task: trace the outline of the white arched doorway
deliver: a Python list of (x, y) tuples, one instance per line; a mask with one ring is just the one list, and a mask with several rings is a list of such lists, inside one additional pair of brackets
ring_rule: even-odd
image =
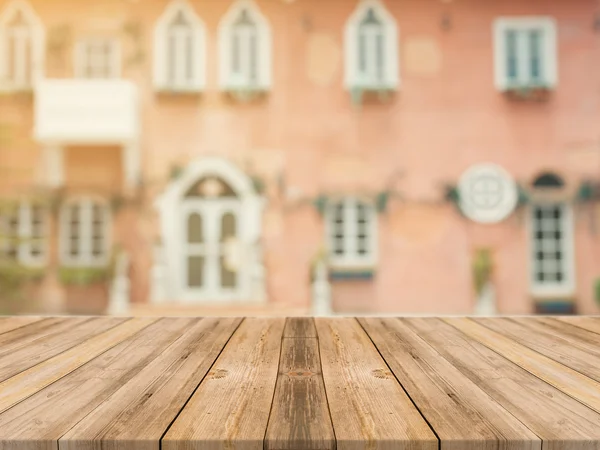
[(200, 303), (259, 302), (264, 301), (264, 283), (259, 239), (260, 235), (263, 200), (256, 193), (250, 178), (228, 161), (218, 158), (203, 158), (188, 165), (180, 177), (169, 185), (166, 191), (156, 202), (160, 214), (164, 284), (160, 289), (163, 293), (160, 299), (155, 297), (155, 301), (170, 301), (186, 303)]

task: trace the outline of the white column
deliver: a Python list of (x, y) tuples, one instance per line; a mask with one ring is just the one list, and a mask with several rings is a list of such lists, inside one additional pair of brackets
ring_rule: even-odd
[(482, 316), (491, 316), (496, 315), (496, 306), (495, 295), (492, 283), (488, 282), (482, 289), (481, 293), (479, 296), (475, 309), (475, 314)]
[(59, 145), (48, 145), (43, 149), (44, 170), (46, 183), (49, 187), (58, 188), (64, 184), (64, 149)]
[(124, 179), (125, 186), (127, 189), (135, 187), (139, 181), (140, 173), (140, 148), (139, 143), (133, 141), (132, 143), (124, 144), (122, 150), (122, 161), (125, 180)]
[(151, 273), (150, 299), (152, 304), (157, 304), (165, 302), (167, 299), (167, 292), (168, 290), (166, 285), (167, 281), (162, 247), (160, 244), (155, 244), (153, 251), (153, 263)]
[(128, 275), (129, 263), (129, 256), (123, 252), (119, 255), (116, 266), (115, 276), (112, 282), (110, 296), (109, 313), (113, 315), (122, 315), (128, 313), (130, 300), (130, 283)]
[(330, 288), (327, 272), (327, 267), (323, 261), (319, 261), (315, 267), (313, 284), (312, 285), (312, 301), (313, 315), (318, 316), (327, 316), (332, 314)]

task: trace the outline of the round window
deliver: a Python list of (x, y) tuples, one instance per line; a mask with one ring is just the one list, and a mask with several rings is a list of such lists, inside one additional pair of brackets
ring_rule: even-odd
[(474, 221), (482, 223), (495, 223), (501, 221), (511, 214), (517, 204), (518, 196), (517, 187), (510, 175), (502, 168), (493, 164), (481, 164), (469, 168), (462, 176), (459, 183), (460, 208), (467, 217)]

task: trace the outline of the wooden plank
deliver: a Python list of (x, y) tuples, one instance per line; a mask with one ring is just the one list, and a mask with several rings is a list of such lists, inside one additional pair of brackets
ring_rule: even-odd
[[(496, 318), (492, 319), (478, 318), (476, 322), (519, 343), (524, 346), (597, 381), (600, 381), (600, 347), (587, 344), (583, 341), (569, 340), (561, 337), (557, 329), (547, 326), (542, 322), (532, 319), (519, 319)], [(569, 327), (567, 323), (562, 327)], [(600, 344), (600, 334), (598, 338)]]
[(316, 332), (312, 319), (294, 318), (287, 320), (283, 341), (276, 387), (265, 440), (265, 450), (335, 450), (335, 437), (329, 412), (321, 368), (317, 337), (302, 337)]
[(442, 320), (422, 318), (401, 319), (441, 355), (543, 440), (543, 450), (581, 450), (600, 447), (600, 415), (566, 394), (541, 380), (517, 365)]
[[(0, 416), (0, 442), (11, 442), (11, 450), (45, 450), (50, 448), (57, 450), (57, 440), (88, 414), (105, 401), (115, 392), (154, 360), (158, 355), (179, 338), (186, 328), (197, 319), (156, 319), (148, 326), (124, 340), (120, 339), (112, 347), (83, 366), (65, 376), (4, 412)], [(127, 404), (122, 406), (124, 415), (132, 413)]]
[[(27, 345), (31, 342), (52, 332), (57, 329), (61, 330), (68, 326), (69, 322), (69, 318), (63, 317), (51, 317), (30, 324), (13, 330), (0, 335), (0, 352), (10, 352)], [(89, 318), (83, 318), (79, 321), (87, 320)]]
[(589, 331), (595, 333), (600, 334), (600, 317), (565, 316), (557, 317), (555, 319), (567, 323)]
[(0, 390), (3, 394), (0, 398), (0, 413), (46, 387), (123, 341), (159, 319), (153, 318), (133, 318), (70, 349), (28, 369), (0, 383)]
[(0, 317), (0, 334), (2, 334), (42, 320), (45, 318), (38, 316), (18, 316), (16, 317)]
[(250, 318), (244, 320), (231, 339), (207, 376), (184, 408), (162, 440), (161, 445), (162, 450), (189, 449), (190, 447), (210, 449), (262, 450), (277, 377), (278, 365), (285, 319), (281, 318)]
[(150, 450), (159, 448), (160, 439), (204, 377), (235, 330), (243, 319), (237, 318), (206, 318), (185, 326), (180, 338), (163, 351), (158, 354), (156, 358), (128, 381), (106, 401), (83, 419), (59, 440), (59, 450), (102, 450), (108, 447), (126, 450)]
[(440, 355), (411, 329), (397, 319), (361, 318), (359, 322), (370, 337), (394, 374), (435, 432), (441, 442), (441, 450), (528, 449), (541, 449), (541, 440), (530, 430), (485, 393), (478, 385), (468, 378)]
[(600, 334), (593, 332), (553, 317), (537, 316), (539, 317), (521, 318), (514, 318), (515, 321), (524, 325), (530, 328), (533, 327), (539, 328), (544, 327), (546, 331), (551, 333), (560, 337), (569, 343), (568, 345), (573, 345), (586, 351), (596, 355), (600, 355)]
[(99, 334), (125, 321), (123, 318), (96, 318), (87, 320), (73, 320), (72, 325), (33, 340), (27, 346), (19, 346), (14, 349), (0, 349), (0, 382), (7, 379), (78, 344), (84, 340), (94, 335)]
[(363, 450), (438, 449), (438, 440), (395, 378), (390, 373), (386, 364), (366, 334), (355, 319), (351, 318), (315, 318), (321, 354), (321, 363), (338, 450)]
[(286, 321), (286, 325), (284, 331), (284, 338), (316, 338), (317, 336), (313, 318), (297, 317), (299, 318), (288, 318)]
[(443, 320), (462, 332), (503, 356), (549, 384), (562, 391), (600, 413), (600, 383), (592, 379), (521, 344), (481, 325), (470, 319), (464, 318), (448, 318)]

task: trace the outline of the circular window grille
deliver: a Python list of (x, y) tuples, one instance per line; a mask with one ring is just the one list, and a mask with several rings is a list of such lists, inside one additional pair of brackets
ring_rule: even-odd
[(517, 187), (510, 175), (502, 168), (493, 164), (484, 164), (471, 167), (461, 177), (459, 185), (460, 208), (467, 217), (474, 221), (481, 223), (495, 223), (501, 221), (511, 214), (517, 204), (518, 196)]

